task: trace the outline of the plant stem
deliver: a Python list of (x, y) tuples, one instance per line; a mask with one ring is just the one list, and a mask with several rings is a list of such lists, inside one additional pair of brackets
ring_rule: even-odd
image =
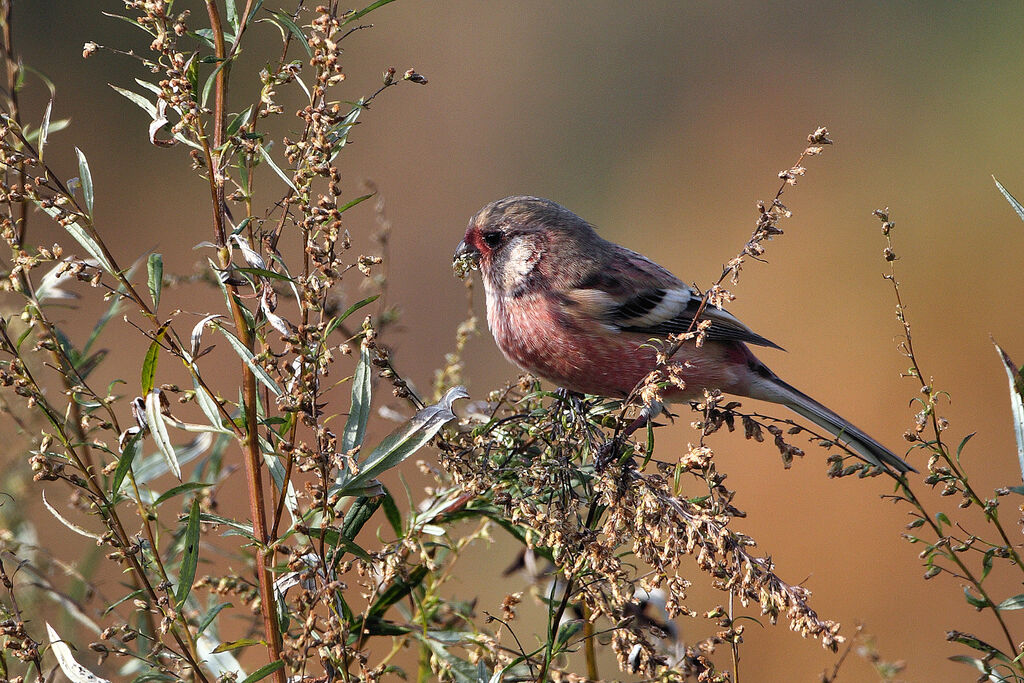
[[(258, 581), (265, 638), (270, 662), (281, 661), (282, 639), (275, 606), (272, 577), (266, 552), (270, 543), (261, 470), (262, 460), (258, 440), (258, 424), (256, 410), (258, 398), (255, 375), (245, 362), (241, 365), (245, 422), (245, 434), (241, 441), (253, 530), (256, 539), (255, 562)], [(223, 144), (227, 83), (227, 68), (221, 68), (217, 73), (214, 91), (212, 148), (205, 136), (199, 135), (206, 156), (208, 176), (213, 204), (214, 228), (220, 267), (226, 270), (231, 265), (224, 222), (224, 180), (220, 170), (221, 154)], [(228, 285), (229, 304), (239, 340), (251, 352), (254, 346), (253, 336), (241, 308), (234, 285)], [(215, 0), (205, 0), (212, 32), (216, 55), (221, 65), (227, 57), (222, 21)], [(283, 667), (274, 671), (273, 678), (277, 683), (286, 683), (286, 673)]]

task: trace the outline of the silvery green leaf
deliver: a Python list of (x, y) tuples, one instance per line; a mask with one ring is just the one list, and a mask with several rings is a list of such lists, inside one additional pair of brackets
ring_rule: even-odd
[(995, 344), (997, 352), (1001, 359), (1009, 381), (1010, 397), (1011, 408), (1017, 445), (1019, 466), (1024, 479), (1024, 378), (1011, 359), (999, 345)]
[(466, 399), (470, 397), (463, 386), (451, 388), (438, 403), (424, 408), (416, 413), (406, 424), (401, 426), (386, 437), (380, 443), (360, 464), (359, 472), (355, 475), (349, 475), (337, 486), (332, 488), (332, 493), (338, 492), (342, 495), (349, 495), (348, 491), (361, 489), (378, 476), (402, 462), (430, 441), (445, 424), (456, 417), (452, 409), (452, 403), (458, 399)]
[(993, 179), (998, 189), (1010, 204), (1021, 220), (1024, 220), (1024, 206), (1009, 193), (1001, 183), (993, 177)]
[(275, 172), (297, 195), (298, 191), (292, 179), (287, 176), (279, 166), (274, 162), (265, 148), (260, 144), (259, 149), (262, 158)]
[(181, 478), (181, 469), (174, 448), (170, 441), (160, 404), (161, 390), (154, 389), (146, 395), (145, 403), (146, 407), (146, 416), (150, 431), (160, 453), (163, 457), (169, 469), (180, 482)]
[(352, 379), (351, 402), (350, 412), (343, 431), (341, 448), (343, 453), (347, 453), (357, 446), (362, 444), (371, 410), (371, 365), (369, 348), (364, 343), (361, 347), (360, 356)]
[[(220, 429), (223, 427), (222, 417), (217, 402), (199, 382), (197, 376), (193, 374), (193, 382), (196, 402), (212, 425)], [(229, 430), (225, 428), (221, 430), (227, 433), (233, 433)]]
[(199, 353), (202, 333), (207, 323), (222, 316), (218, 314), (211, 314), (200, 320), (193, 328), (191, 333), (190, 346), (192, 360)]
[(70, 648), (48, 622), (46, 626), (51, 650), (56, 658), (62, 671), (72, 683), (110, 683), (110, 681), (94, 674), (75, 660)]
[(224, 335), (236, 352), (244, 361), (253, 372), (256, 378), (262, 383), (276, 396), (280, 396), (282, 392), (276, 383), (264, 369), (255, 361), (255, 357), (249, 349), (233, 334), (218, 324), (217, 329)]
[(36, 298), (39, 303), (50, 299), (76, 299), (78, 296), (61, 288), (61, 285), (75, 281), (75, 278), (65, 271), (61, 273), (61, 269), (70, 261), (70, 257), (64, 259), (48, 271), (41, 279), (36, 289)]
[(86, 158), (83, 152), (77, 146), (75, 149), (78, 160), (79, 172), (79, 177), (82, 187), (86, 210), (90, 217), (93, 215), (94, 195), (94, 191), (93, 182), (90, 169)]
[(132, 91), (110, 84), (109, 83), (110, 87), (145, 111), (149, 115), (151, 119), (155, 119), (157, 115), (157, 110), (155, 105), (142, 96)]
[[(63, 227), (97, 262), (101, 266), (109, 273), (113, 274), (115, 270), (99, 246), (91, 236), (75, 221), (64, 223)], [(58, 208), (53, 206), (46, 207), (40, 206), (41, 209), (53, 218), (56, 219), (66, 215)]]
[(154, 308), (158, 309), (162, 290), (163, 278), (163, 266), (162, 255), (158, 253), (153, 253), (149, 255), (147, 263), (148, 277), (148, 287), (154, 304)]
[(40, 161), (44, 161), (44, 152), (50, 130), (50, 123), (53, 101), (52, 97), (48, 102), (39, 132), (39, 139), (37, 149), (38, 157)]
[(60, 514), (46, 499), (45, 491), (42, 491), (42, 498), (44, 505), (49, 512), (66, 527), (79, 535), (98, 541), (102, 539), (101, 535), (90, 532), (79, 526), (71, 522)]

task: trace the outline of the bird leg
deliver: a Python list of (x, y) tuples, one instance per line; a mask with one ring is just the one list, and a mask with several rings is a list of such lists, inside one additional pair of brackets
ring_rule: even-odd
[(595, 458), (595, 468), (599, 473), (609, 464), (620, 456), (626, 440), (640, 428), (645, 426), (664, 410), (664, 405), (658, 401), (653, 401), (644, 406), (636, 418), (622, 431), (616, 434), (608, 441), (601, 445)]

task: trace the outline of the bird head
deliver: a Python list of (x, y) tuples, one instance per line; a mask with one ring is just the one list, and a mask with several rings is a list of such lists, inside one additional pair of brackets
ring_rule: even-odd
[(516, 296), (528, 290), (544, 277), (560, 277), (566, 267), (576, 268), (588, 252), (587, 246), (600, 239), (589, 224), (569, 210), (550, 200), (526, 196), (513, 196), (488, 204), (470, 220), (463, 240), (454, 254), (455, 261), (480, 267), (487, 292)]

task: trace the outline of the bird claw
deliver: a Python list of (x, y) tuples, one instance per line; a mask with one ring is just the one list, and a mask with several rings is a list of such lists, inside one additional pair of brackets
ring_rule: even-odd
[(618, 459), (622, 453), (623, 441), (620, 437), (616, 436), (602, 444), (598, 449), (595, 459), (595, 470), (599, 473), (603, 471), (607, 466)]

